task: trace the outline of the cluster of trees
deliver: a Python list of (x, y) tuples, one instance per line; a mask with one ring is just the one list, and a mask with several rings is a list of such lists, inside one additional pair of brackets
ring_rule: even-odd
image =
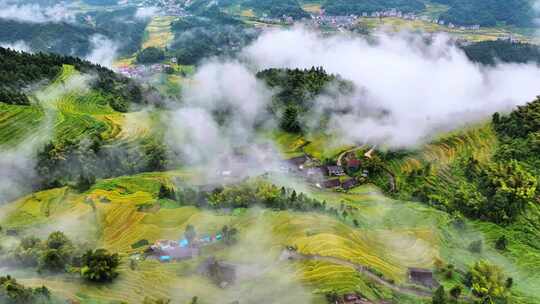
[(489, 221), (500, 224), (508, 224), (516, 220), (518, 216), (525, 211), (529, 203), (536, 197), (537, 185), (537, 179), (522, 163), (515, 160), (511, 160), (507, 162), (494, 162), (486, 164), (480, 164), (475, 158), (469, 158), (463, 161), (459, 161), (451, 166), (451, 175), (459, 177), (452, 183), (447, 183), (442, 187), (443, 181), (432, 175), (430, 164), (409, 173), (401, 187), (400, 191), (405, 192), (410, 191), (413, 198), (450, 212), (459, 212), (471, 218)]
[[(141, 104), (146, 101), (142, 95), (146, 92), (137, 83), (106, 68), (75, 57), (41, 53), (33, 54), (26, 53), (0, 47), (0, 91), (4, 91), (11, 92), (9, 94), (17, 96), (17, 100), (23, 100), (24, 103), (26, 98), (20, 96), (22, 89), (26, 87), (37, 83), (41, 81), (49, 81), (55, 78), (61, 72), (63, 64), (73, 65), (79, 72), (98, 76), (90, 83), (92, 88), (98, 91), (105, 96), (110, 96), (110, 105), (115, 109), (119, 111), (126, 112), (129, 104)], [(1, 99), (0, 102), (10, 102)]]
[(51, 302), (51, 294), (49, 290), (44, 286), (37, 288), (29, 288), (17, 282), (16, 279), (8, 275), (6, 276), (0, 276), (0, 303), (13, 304), (43, 304)]
[[(430, 162), (425, 162), (420, 168), (413, 170), (400, 178), (399, 191), (398, 196), (405, 199), (416, 199), (450, 212), (458, 212), (471, 218), (485, 220), (504, 225), (514, 222), (520, 215), (525, 213), (530, 204), (535, 202), (538, 195), (538, 190), (540, 170), (540, 98), (528, 104), (520, 107), (506, 116), (495, 113), (492, 122), (499, 141), (494, 154), (489, 160), (480, 161), (470, 156), (464, 156), (456, 160), (450, 165), (448, 174), (453, 177), (451, 181), (433, 171)], [(453, 145), (452, 138), (442, 139), (441, 144)], [(388, 157), (403, 158), (408, 154), (396, 153)], [(502, 241), (500, 247), (505, 247)]]
[(326, 203), (308, 197), (302, 193), (298, 194), (295, 190), (288, 189), (281, 187), (262, 181), (257, 181), (253, 183), (244, 183), (236, 185), (232, 185), (215, 191), (208, 197), (209, 206), (213, 208), (247, 208), (259, 205), (269, 208), (279, 210), (314, 211), (326, 211)]
[[(57, 231), (50, 234), (46, 240), (42, 240), (34, 236), (29, 236), (22, 239), (19, 244), (12, 252), (8, 252), (7, 256), (5, 260), (9, 264), (25, 267), (37, 268), (38, 272), (61, 273), (67, 272), (72, 273), (78, 273), (85, 279), (95, 282), (104, 282), (113, 280), (118, 274), (116, 270), (121, 260), (117, 254), (111, 254), (104, 249), (90, 250), (85, 251), (81, 248), (76, 246), (64, 233)], [(0, 300), (2, 294), (0, 288)]]
[(461, 25), (468, 25), (479, 24), (483, 26), (494, 26), (500, 23), (504, 23), (508, 25), (523, 26), (533, 26), (534, 22), (534, 12), (531, 1), (525, 0), (508, 0), (504, 1), (494, 0), (432, 0), (435, 2), (449, 6), (448, 10), (440, 16), (441, 19)]
[(361, 15), (364, 11), (369, 13), (377, 11), (382, 11), (394, 8), (404, 12), (419, 12), (425, 9), (425, 5), (423, 1), (417, 0), (370, 0), (366, 1), (346, 0), (327, 0), (323, 3), (323, 7), (328, 15), (348, 15), (352, 14)]
[(172, 29), (175, 34), (175, 38), (170, 48), (172, 53), (177, 59), (179, 63), (187, 65), (197, 64), (201, 59), (213, 56), (224, 56), (233, 54), (252, 41), (258, 36), (259, 31), (251, 28), (247, 28), (242, 22), (223, 13), (214, 5), (199, 15), (182, 18), (172, 23)]
[(498, 136), (500, 143), (495, 157), (501, 161), (518, 160), (527, 169), (534, 173), (535, 176), (540, 176), (540, 157), (538, 157), (540, 150), (540, 98), (538, 98), (524, 106), (519, 107), (509, 115), (503, 116), (497, 113), (493, 115), (493, 124)]
[[(346, 94), (353, 91), (354, 85), (338, 76), (329, 74), (321, 67), (313, 67), (309, 69), (269, 69), (258, 72), (256, 77), (266, 82), (269, 87), (277, 90), (277, 92), (273, 97), (272, 113), (280, 116), (280, 127), (285, 131), (293, 133), (298, 133), (302, 131), (302, 116), (309, 112), (312, 107), (314, 98), (322, 94)], [(334, 91), (328, 89), (332, 84)]]
[(494, 65), (498, 62), (515, 63), (524, 63), (533, 62), (540, 65), (540, 48), (536, 45), (525, 43), (516, 43), (509, 41), (497, 40), (495, 41), (484, 41), (462, 46), (462, 48), (467, 56), (471, 61), (478, 62), (487, 65)]
[[(435, 292), (431, 303), (436, 304), (457, 303), (465, 287), (471, 290), (472, 294), (476, 297), (475, 303), (499, 303), (504, 304), (509, 303), (508, 298), (509, 292), (513, 284), (513, 278), (505, 276), (499, 267), (484, 260), (475, 263), (465, 275), (462, 283), (463, 285), (458, 284), (451, 288), (447, 294), (444, 287), (440, 286)], [(448, 279), (452, 279), (453, 265), (448, 265), (444, 270)]]
[(167, 152), (166, 147), (154, 141), (143, 142), (140, 148), (127, 149), (124, 147), (112, 145), (104, 145), (103, 140), (96, 136), (92, 138), (79, 141), (51, 142), (44, 147), (37, 155), (36, 171), (39, 177), (36, 187), (40, 190), (68, 185), (73, 186), (80, 191), (86, 191), (94, 183), (95, 179), (153, 171), (163, 171), (167, 165)]
[(0, 102), (3, 102), (8, 104), (19, 105), (30, 105), (30, 101), (28, 97), (25, 93), (19, 91), (15, 91), (8, 89), (4, 88), (0, 88)]
[(526, 210), (528, 203), (536, 197), (537, 185), (537, 179), (519, 162), (515, 160), (511, 160), (503, 163), (494, 163), (487, 166), (481, 166), (475, 159), (471, 158), (466, 165), (465, 172), (467, 180), (459, 183), (455, 196), (451, 200), (451, 207), (456, 208), (464, 214), (473, 218), (478, 218), (491, 221), (502, 224), (513, 222), (517, 216)]
[(253, 0), (246, 0), (242, 2), (242, 6), (250, 8), (260, 14), (265, 14), (272, 18), (280, 18), (283, 16), (288, 16), (294, 19), (308, 18), (309, 14), (304, 11), (297, 0), (269, 0), (265, 1)]
[(164, 50), (161, 49), (156, 47), (148, 47), (137, 53), (136, 59), (138, 63), (145, 64), (157, 63), (165, 59), (165, 54)]

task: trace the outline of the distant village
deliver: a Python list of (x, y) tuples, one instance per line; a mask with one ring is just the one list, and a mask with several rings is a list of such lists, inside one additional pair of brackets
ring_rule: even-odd
[[(168, 68), (172, 68), (171, 64), (166, 64), (156, 63), (158, 64), (146, 65), (124, 65), (117, 68), (116, 67), (116, 71), (122, 75), (131, 78), (139, 79), (151, 76), (158, 73), (164, 73)], [(174, 64), (177, 62), (176, 58), (171, 58), (171, 63)]]
[(418, 20), (435, 24), (442, 26), (446, 26), (450, 29), (471, 30), (479, 30), (481, 25), (457, 25), (438, 18), (434, 18), (424, 15), (420, 16), (413, 13), (405, 13), (395, 9), (391, 9), (386, 11), (364, 12), (360, 15), (338, 16), (330, 16), (325, 14), (324, 10), (322, 10), (320, 15), (312, 15), (312, 24), (316, 26), (327, 26), (339, 29), (340, 28), (351, 28), (358, 22), (359, 18), (396, 18), (413, 21)]

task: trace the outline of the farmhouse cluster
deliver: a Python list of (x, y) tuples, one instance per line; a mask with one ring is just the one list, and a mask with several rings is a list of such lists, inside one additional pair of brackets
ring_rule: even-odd
[(183, 238), (177, 241), (173, 240), (159, 240), (149, 247), (146, 253), (148, 257), (155, 258), (162, 262), (166, 262), (179, 261), (193, 258), (199, 256), (201, 247), (221, 241), (223, 237), (221, 233), (218, 233), (214, 235), (204, 235), (198, 238), (190, 240)]
[(167, 64), (153, 64), (148, 66), (146, 65), (127, 65), (117, 68), (117, 72), (127, 77), (132, 78), (141, 78), (150, 76), (156, 73), (163, 73), (167, 68), (171, 68), (171, 65)]
[(362, 170), (361, 175), (356, 177), (349, 177), (347, 172), (355, 172), (361, 169), (362, 162), (353, 153), (349, 153), (346, 158), (343, 164), (329, 165), (320, 165), (307, 155), (303, 155), (295, 158), (288, 159), (283, 167), (283, 169), (293, 174), (304, 177), (309, 182), (319, 188), (331, 189), (334, 188), (341, 188), (344, 190), (349, 190), (361, 184), (363, 180), (367, 178), (369, 174), (369, 170)]

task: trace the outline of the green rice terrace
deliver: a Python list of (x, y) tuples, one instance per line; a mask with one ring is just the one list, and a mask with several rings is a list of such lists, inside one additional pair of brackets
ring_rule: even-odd
[[(52, 55), (11, 52), (2, 48), (0, 67), (9, 72), (12, 61), (22, 68), (11, 76), (16, 80), (0, 86), (0, 129), (1, 182), (18, 189), (0, 194), (0, 303), (75, 303), (94, 304), (117, 303), (318, 303), (403, 304), (431, 303), (540, 304), (540, 197), (537, 187), (540, 174), (540, 99), (436, 135), (413, 146), (402, 147), (343, 140), (331, 126), (332, 116), (351, 110), (347, 107), (314, 111), (321, 99), (342, 100), (358, 92), (353, 82), (319, 68), (271, 68), (253, 72), (236, 62), (213, 66), (185, 66), (190, 72), (164, 80), (155, 85), (128, 78), (83, 60)], [(172, 17), (153, 17), (145, 44), (162, 48), (169, 46)], [(320, 12), (321, 3), (303, 0), (304, 11)], [(390, 110), (375, 108), (374, 118), (392, 114)], [(227, 77), (238, 77), (233, 88)], [(196, 104), (197, 97), (211, 99)], [(268, 102), (254, 110), (260, 100)], [(213, 74), (218, 67), (227, 71)], [(163, 83), (174, 82), (174, 89)], [(19, 175), (25, 169), (32, 174)]]

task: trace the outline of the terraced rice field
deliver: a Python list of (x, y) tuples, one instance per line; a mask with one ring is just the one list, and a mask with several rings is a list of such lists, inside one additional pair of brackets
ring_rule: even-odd
[(323, 6), (319, 3), (307, 3), (302, 5), (302, 9), (307, 12), (313, 14), (320, 14), (322, 7)]
[(408, 30), (413, 31), (422, 31), (430, 33), (440, 32), (444, 32), (456, 37), (470, 41), (477, 42), (477, 41), (496, 40), (500, 38), (506, 38), (510, 35), (523, 42), (531, 42), (531, 38), (521, 34), (512, 32), (503, 28), (482, 28), (479, 30), (474, 31), (470, 30), (462, 30), (458, 28), (451, 29), (445, 26), (440, 25), (420, 20), (406, 20), (399, 18), (389, 17), (391, 18), (361, 18), (359, 23), (371, 29), (376, 29), (380, 28), (389, 29), (396, 31)]
[(0, 103), (0, 150), (12, 147), (16, 145), (32, 134), (36, 133), (39, 129), (43, 121), (44, 115), (45, 115), (42, 109), (38, 106), (33, 105), (31, 106), (25, 106), (11, 105)]
[(145, 48), (152, 47), (163, 48), (167, 47), (174, 37), (171, 28), (171, 24), (175, 17), (171, 16), (155, 16), (152, 20), (147, 27), (146, 32), (147, 38), (142, 47)]

